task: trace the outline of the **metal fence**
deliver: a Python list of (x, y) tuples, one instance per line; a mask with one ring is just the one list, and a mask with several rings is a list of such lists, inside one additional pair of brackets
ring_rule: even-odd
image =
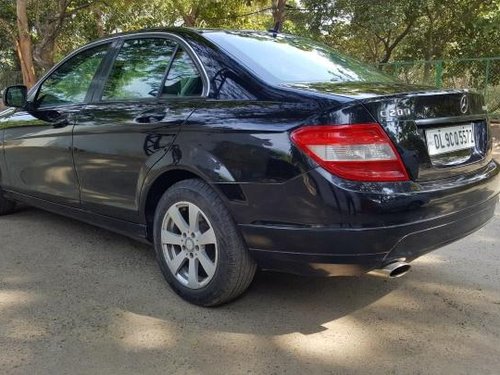
[(483, 93), (485, 98), (488, 109), (492, 118), (500, 119), (500, 57), (493, 57), (491, 58), (473, 58), (449, 60), (415, 61), (399, 61), (381, 64), (377, 64), (379, 68), (384, 71), (399, 78), (401, 80), (408, 83), (434, 86), (438, 88), (469, 88)]

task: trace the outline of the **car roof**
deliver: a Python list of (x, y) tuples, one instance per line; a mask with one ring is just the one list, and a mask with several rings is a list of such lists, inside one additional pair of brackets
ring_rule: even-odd
[[(117, 38), (131, 35), (135, 35), (145, 33), (162, 33), (160, 32), (173, 33), (181, 36), (184, 35), (200, 35), (210, 33), (225, 33), (235, 35), (262, 34), (260, 35), (276, 35), (275, 31), (249, 30), (223, 29), (207, 28), (205, 29), (201, 28), (179, 27), (163, 27), (159, 28), (149, 28), (130, 31), (110, 34), (98, 39), (97, 39), (92, 42), (97, 42), (103, 40), (108, 40), (113, 38)], [(283, 33), (278, 33), (281, 35), (288, 35)]]

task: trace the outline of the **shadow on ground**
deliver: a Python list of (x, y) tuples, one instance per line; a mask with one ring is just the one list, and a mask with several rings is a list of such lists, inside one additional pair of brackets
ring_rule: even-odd
[(156, 373), (160, 371), (171, 373), (319, 373), (368, 371), (372, 373), (438, 373), (444, 369), (448, 372), (494, 373), (500, 366), (500, 332), (499, 219), (472, 237), (418, 260), (411, 274), (402, 279), (388, 281), (369, 277), (318, 279), (271, 273), (259, 273), (249, 291), (234, 303), (215, 309), (204, 309), (187, 304), (168, 289), (156, 265), (153, 253), (149, 247), (106, 231), (34, 209), (24, 209), (16, 214), (0, 218), (0, 348), (0, 366), (9, 373)]

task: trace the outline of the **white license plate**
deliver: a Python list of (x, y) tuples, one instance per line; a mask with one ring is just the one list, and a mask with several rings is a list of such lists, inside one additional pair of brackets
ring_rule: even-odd
[(473, 148), (475, 146), (474, 131), (473, 124), (466, 125), (454, 126), (432, 129), (427, 130), (425, 131), (429, 155), (437, 155), (465, 149)]

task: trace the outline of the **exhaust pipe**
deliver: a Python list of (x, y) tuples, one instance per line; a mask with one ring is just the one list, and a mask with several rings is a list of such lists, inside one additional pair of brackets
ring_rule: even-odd
[(408, 263), (400, 261), (396, 262), (390, 263), (386, 265), (382, 268), (373, 270), (367, 273), (370, 275), (386, 278), (397, 278), (402, 276), (409, 272), (412, 266)]

